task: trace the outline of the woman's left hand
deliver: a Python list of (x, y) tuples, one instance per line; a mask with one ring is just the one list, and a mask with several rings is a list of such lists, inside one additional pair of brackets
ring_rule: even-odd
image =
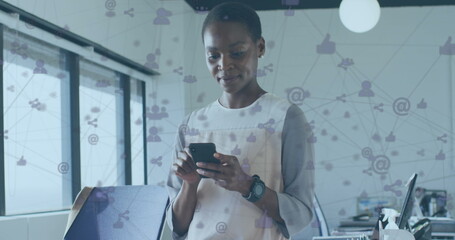
[(209, 171), (205, 171), (202, 169), (197, 169), (197, 172), (202, 175), (206, 176), (215, 180), (215, 183), (228, 190), (240, 192), (243, 195), (248, 195), (252, 181), (252, 177), (245, 173), (241, 167), (238, 160), (235, 156), (221, 154), (215, 152), (214, 157), (220, 160), (220, 164), (199, 162), (198, 161), (197, 166), (203, 168), (218, 171), (218, 173), (213, 172)]

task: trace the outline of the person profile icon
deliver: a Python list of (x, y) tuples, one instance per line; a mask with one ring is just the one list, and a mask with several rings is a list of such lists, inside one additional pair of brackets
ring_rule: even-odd
[(161, 110), (160, 107), (158, 105), (154, 105), (151, 107), (151, 111), (146, 114), (147, 117), (152, 120), (160, 120), (168, 117), (168, 112), (167, 114), (166, 109), (165, 107), (161, 107)]
[(166, 108), (165, 107), (161, 107), (160, 110), (161, 111), (160, 114), (162, 118), (166, 118), (169, 117), (168, 113), (166, 112)]
[(44, 61), (40, 59), (36, 61), (36, 66), (33, 72), (35, 74), (47, 74), (47, 70), (44, 67)]
[(152, 69), (158, 69), (159, 67), (159, 66), (156, 62), (156, 55), (152, 53), (148, 54), (146, 58), (147, 60), (147, 61), (144, 65), (149, 68)]
[(169, 25), (170, 23), (170, 21), (167, 17), (171, 16), (172, 14), (171, 12), (163, 8), (159, 8), (156, 12), (157, 13), (157, 17), (155, 18), (153, 23), (156, 25)]
[(371, 82), (369, 81), (363, 81), (361, 85), (362, 86), (362, 90), (358, 93), (359, 97), (373, 97), (375, 95), (373, 91), (371, 89)]
[(151, 127), (149, 130), (149, 135), (147, 137), (147, 142), (161, 142), (161, 138), (158, 135), (158, 129), (155, 127)]

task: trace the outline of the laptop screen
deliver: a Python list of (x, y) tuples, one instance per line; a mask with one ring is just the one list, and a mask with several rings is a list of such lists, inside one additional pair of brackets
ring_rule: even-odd
[(414, 173), (411, 177), (408, 183), (408, 190), (401, 210), (399, 219), (398, 222), (397, 226), (398, 224), (399, 229), (403, 229), (407, 230), (409, 228), (408, 223), (409, 218), (411, 217), (415, 199), (414, 198), (414, 190), (417, 177), (417, 173)]
[(94, 188), (82, 206), (79, 212), (65, 235), (65, 240), (78, 240), (82, 239), (89, 240), (127, 239), (131, 240), (154, 239), (159, 239), (164, 221), (165, 211), (168, 200), (168, 193), (164, 187), (156, 186), (120, 186), (116, 187), (106, 187)]

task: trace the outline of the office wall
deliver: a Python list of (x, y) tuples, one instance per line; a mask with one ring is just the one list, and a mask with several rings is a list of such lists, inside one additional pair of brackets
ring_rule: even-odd
[[(433, 189), (444, 189), (448, 191), (448, 208), (454, 216), (455, 176), (453, 113), (454, 90), (453, 85), (455, 62), (453, 55), (455, 30), (451, 25), (455, 20), (455, 7), (410, 7), (406, 8), (382, 8), (380, 21), (372, 31), (360, 34), (349, 32), (340, 22), (337, 10), (264, 11), (260, 13), (267, 49), (264, 58), (260, 59), (258, 78), (260, 84), (268, 91), (288, 99), (302, 108), (311, 124), (313, 132), (316, 152), (315, 168), (316, 174), (316, 191), (331, 228), (336, 227), (340, 219), (356, 215), (356, 197), (390, 197), (399, 209), (406, 193), (405, 184), (413, 172), (419, 173), (417, 186)], [(189, 46), (197, 46), (192, 48), (185, 48), (187, 58), (193, 59), (192, 66), (198, 81), (187, 86), (186, 109), (198, 108), (218, 98), (220, 91), (206, 69), (200, 34), (197, 30), (186, 37)], [(204, 15), (188, 15), (185, 22), (197, 29), (201, 28)], [(202, 102), (197, 96), (205, 96)]]

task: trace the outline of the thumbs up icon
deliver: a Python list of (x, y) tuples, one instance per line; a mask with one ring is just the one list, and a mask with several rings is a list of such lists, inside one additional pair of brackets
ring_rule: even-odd
[(452, 39), (453, 38), (449, 36), (447, 40), (444, 45), (439, 48), (439, 51), (440, 55), (455, 55), (455, 44), (451, 43)]
[(316, 49), (318, 54), (334, 54), (336, 49), (335, 42), (331, 41), (330, 40), (330, 34), (326, 34), (325, 38), (324, 39), (320, 45), (317, 45)]

